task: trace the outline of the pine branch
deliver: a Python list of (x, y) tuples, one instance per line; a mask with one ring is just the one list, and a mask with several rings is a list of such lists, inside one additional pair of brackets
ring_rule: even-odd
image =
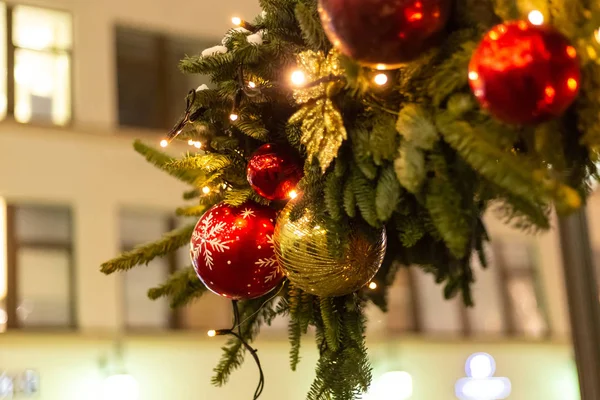
[(194, 216), (198, 217), (203, 215), (206, 210), (209, 209), (207, 205), (200, 204), (200, 205), (189, 206), (185, 207), (180, 207), (176, 209), (176, 214), (179, 216)]
[(187, 169), (179, 170), (174, 170), (168, 167), (175, 159), (165, 153), (146, 145), (138, 139), (134, 143), (134, 147), (135, 151), (144, 156), (146, 160), (162, 170), (183, 181), (189, 183), (193, 183), (198, 177), (198, 173)]
[(327, 343), (329, 349), (334, 352), (338, 351), (341, 345), (342, 338), (341, 333), (341, 318), (335, 306), (333, 298), (320, 298), (320, 305), (321, 315), (324, 327), (324, 333)]
[(231, 157), (214, 153), (207, 154), (190, 154), (183, 158), (178, 160), (173, 160), (165, 166), (171, 171), (186, 171), (198, 169), (208, 172), (212, 172), (224, 169), (232, 165), (233, 161)]
[(381, 171), (376, 190), (376, 208), (377, 218), (381, 221), (386, 221), (390, 219), (396, 208), (400, 200), (401, 192), (401, 188), (394, 169), (391, 165)]
[(105, 274), (111, 274), (117, 271), (126, 271), (138, 265), (147, 264), (155, 258), (164, 256), (173, 252), (179, 248), (189, 244), (190, 239), (196, 224), (191, 224), (174, 230), (166, 234), (159, 240), (155, 242), (136, 247), (133, 250), (126, 252), (115, 258), (102, 264), (101, 271)]
[(163, 297), (170, 297), (170, 307), (175, 308), (182, 307), (199, 298), (208, 290), (198, 278), (192, 266), (178, 271), (171, 275), (165, 283), (148, 291), (148, 297), (153, 300)]
[(298, 3), (295, 8), (295, 15), (300, 27), (305, 42), (311, 49), (317, 51), (321, 50), (325, 52), (329, 49), (329, 43), (322, 28), (317, 11), (317, 1), (313, 0), (309, 0), (308, 4)]

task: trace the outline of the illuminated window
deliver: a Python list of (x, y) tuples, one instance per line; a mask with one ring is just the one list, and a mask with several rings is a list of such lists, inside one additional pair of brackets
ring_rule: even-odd
[(63, 12), (19, 5), (12, 7), (11, 15), (12, 23), (12, 37), (10, 43), (14, 49), (14, 117), (19, 122), (38, 122), (65, 125), (71, 120), (71, 68), (72, 26), (71, 15)]

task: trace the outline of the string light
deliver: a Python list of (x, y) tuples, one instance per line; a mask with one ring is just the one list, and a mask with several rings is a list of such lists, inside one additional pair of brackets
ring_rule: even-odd
[(376, 69), (379, 70), (384, 70), (386, 69), (386, 65), (384, 64), (377, 64)]
[(207, 333), (208, 336), (211, 337), (215, 337), (216, 335), (216, 331), (214, 330), (209, 330)]
[(295, 190), (291, 190), (288, 194), (289, 198), (292, 199), (293, 199), (297, 198), (298, 194)]
[(206, 186), (202, 188), (202, 192), (205, 194), (209, 194), (211, 190), (210, 189), (208, 186)]
[(381, 86), (385, 85), (388, 81), (388, 77), (386, 74), (382, 73), (375, 75), (374, 80), (375, 84)]
[(597, 42), (600, 43), (600, 28), (598, 28), (598, 29), (594, 31), (594, 36)]
[(168, 140), (164, 139), (163, 138), (160, 142), (160, 146), (164, 148), (168, 146), (169, 143)]
[(368, 286), (369, 288), (369, 289), (373, 290), (377, 289), (378, 286), (376, 282), (370, 282)]
[(195, 147), (199, 149), (201, 148), (201, 143), (200, 141), (196, 141), (194, 144)]
[(242, 24), (242, 19), (238, 17), (233, 17), (231, 20), (233, 24), (237, 26), (241, 26)]
[(195, 142), (191, 139), (188, 140), (188, 145), (190, 145), (190, 146), (194, 145)]
[(306, 82), (306, 76), (304, 72), (300, 70), (295, 70), (291, 75), (291, 82), (296, 86), (301, 86), (305, 84)]
[(249, 82), (248, 83), (248, 87), (252, 88), (256, 88), (256, 83), (252, 81), (251, 81)]
[(239, 119), (239, 115), (235, 113), (231, 113), (229, 117), (231, 121), (237, 121)]
[(538, 10), (532, 10), (528, 15), (528, 19), (532, 25), (542, 25), (544, 22), (544, 15)]

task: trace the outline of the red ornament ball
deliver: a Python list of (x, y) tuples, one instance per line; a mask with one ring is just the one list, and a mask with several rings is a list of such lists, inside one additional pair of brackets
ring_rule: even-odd
[(256, 192), (263, 197), (269, 200), (282, 200), (291, 198), (298, 183), (304, 174), (300, 162), (293, 155), (290, 151), (274, 144), (265, 144), (258, 149), (252, 156), (249, 161), (247, 169), (247, 178), (249, 183)]
[(335, 47), (343, 53), (364, 65), (379, 69), (392, 69), (414, 59), (436, 44), (450, 14), (451, 0), (319, 0), (319, 12), (323, 26), (328, 37)]
[(536, 26), (524, 21), (515, 21), (496, 26), (487, 33), (472, 57), (468, 75), (471, 87), (480, 104), (500, 120), (508, 123), (525, 124), (542, 122), (561, 115), (574, 101), (579, 91), (581, 76), (580, 65), (576, 50), (562, 34), (548, 26)]
[(257, 298), (266, 294), (275, 288), (282, 280), (284, 276), (274, 254), (273, 236), (276, 219), (276, 212), (268, 207), (259, 205), (253, 202), (247, 202), (239, 207), (235, 207), (222, 203), (212, 207), (200, 218), (193, 232), (190, 245), (192, 263), (198, 276), (208, 289), (219, 295), (236, 300)]

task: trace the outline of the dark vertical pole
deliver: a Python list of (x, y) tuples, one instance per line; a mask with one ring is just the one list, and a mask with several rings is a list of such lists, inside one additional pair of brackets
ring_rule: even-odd
[(581, 396), (581, 400), (600, 400), (600, 304), (598, 293), (596, 274), (592, 255), (585, 210), (583, 209), (570, 216), (559, 218), (559, 225), (566, 289), (569, 306), (572, 336), (579, 379)]

